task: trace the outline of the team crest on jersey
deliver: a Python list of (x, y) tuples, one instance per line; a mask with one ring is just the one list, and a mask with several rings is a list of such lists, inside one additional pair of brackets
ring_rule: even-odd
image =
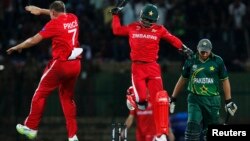
[(192, 68), (193, 72), (194, 71), (197, 69), (197, 65), (193, 65)]
[(156, 33), (158, 31), (154, 29), (153, 28), (151, 32)]
[(216, 69), (212, 66), (211, 65), (209, 69), (211, 70), (209, 71), (214, 71)]
[(140, 26), (136, 26), (136, 30), (140, 30), (142, 28)]

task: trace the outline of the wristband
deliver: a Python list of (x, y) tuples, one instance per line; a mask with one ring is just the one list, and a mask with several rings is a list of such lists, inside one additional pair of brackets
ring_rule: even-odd
[(177, 100), (177, 98), (173, 97), (171, 97), (171, 102), (176, 102)]
[(225, 101), (226, 104), (230, 103), (232, 101), (231, 97), (230, 99), (226, 100)]

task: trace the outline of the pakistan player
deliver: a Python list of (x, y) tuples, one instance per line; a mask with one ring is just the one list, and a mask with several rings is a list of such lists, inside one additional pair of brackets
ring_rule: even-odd
[(206, 136), (207, 128), (209, 124), (219, 124), (219, 111), (221, 106), (220, 91), (220, 82), (222, 82), (222, 87), (224, 92), (224, 96), (226, 105), (225, 106), (226, 112), (232, 116), (236, 113), (237, 107), (235, 103), (231, 99), (231, 91), (229, 79), (227, 71), (222, 58), (220, 56), (216, 55), (211, 52), (212, 46), (211, 41), (207, 39), (203, 39), (198, 42), (197, 48), (198, 52), (185, 62), (183, 67), (182, 74), (179, 79), (175, 87), (171, 99), (170, 110), (173, 114), (177, 96), (183, 88), (188, 81), (188, 87), (187, 89), (189, 93), (188, 98), (188, 120), (187, 127), (185, 133), (185, 139), (188, 141), (199, 141), (201, 130), (204, 134), (204, 140), (206, 140)]

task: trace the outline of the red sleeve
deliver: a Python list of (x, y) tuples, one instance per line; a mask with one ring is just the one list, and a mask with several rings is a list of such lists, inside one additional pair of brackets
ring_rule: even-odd
[(167, 41), (173, 46), (179, 49), (181, 49), (183, 44), (181, 40), (175, 36), (173, 35), (169, 32), (168, 31), (167, 29), (163, 27), (163, 33), (162, 38)]
[(128, 26), (121, 26), (120, 17), (117, 15), (113, 15), (112, 26), (113, 34), (118, 35), (128, 35), (128, 28), (129, 30)]
[(128, 114), (135, 116), (136, 114), (136, 110), (130, 110), (130, 113)]
[(57, 31), (59, 30), (55, 29), (56, 26), (55, 25), (53, 21), (54, 20), (52, 20), (48, 22), (39, 33), (43, 38), (48, 38), (52, 37), (56, 35), (56, 31)]

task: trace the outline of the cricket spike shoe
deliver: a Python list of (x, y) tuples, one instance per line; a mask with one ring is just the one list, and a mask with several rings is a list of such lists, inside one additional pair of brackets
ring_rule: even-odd
[(74, 137), (69, 138), (69, 140), (67, 141), (79, 141), (76, 135), (72, 136)]
[(37, 136), (37, 130), (35, 130), (31, 129), (24, 125), (18, 124), (16, 125), (16, 129), (18, 132), (19, 133), (22, 135), (25, 135), (28, 139), (32, 140), (36, 138)]

